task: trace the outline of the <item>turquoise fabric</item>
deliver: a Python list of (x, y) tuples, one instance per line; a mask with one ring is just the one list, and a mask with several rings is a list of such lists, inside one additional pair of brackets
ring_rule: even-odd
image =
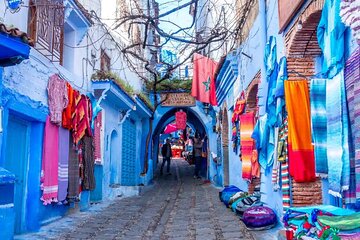
[(273, 163), (274, 145), (274, 131), (271, 131), (271, 128), (268, 123), (268, 116), (269, 115), (265, 114), (259, 118), (257, 122), (251, 137), (256, 141), (256, 147), (258, 151), (258, 153), (259, 163), (262, 168), (265, 169), (265, 174), (267, 174), (270, 167)]
[(277, 81), (278, 73), (278, 67), (276, 51), (276, 38), (272, 36), (271, 36), (266, 44), (264, 62), (265, 60), (267, 78), (268, 86), (268, 90), (266, 106), (266, 112), (268, 115), (268, 120), (270, 125), (272, 126), (275, 124), (276, 120), (276, 102), (275, 93)]
[(284, 96), (284, 81), (288, 78), (287, 71), (287, 61), (286, 57), (282, 57), (280, 60), (278, 73), (277, 78), (275, 91), (274, 92), (274, 96), (276, 100), (277, 98), (276, 115), (277, 120), (276, 122), (276, 126), (280, 126), (282, 122), (282, 115), (281, 117), (282, 110), (285, 105)]
[(354, 211), (337, 207), (330, 205), (313, 205), (315, 206), (303, 207), (293, 207), (289, 208), (289, 210), (297, 212), (303, 212), (301, 213), (311, 214), (314, 209), (316, 209), (333, 214), (333, 215), (342, 216), (350, 215), (355, 213)]
[(342, 22), (339, 14), (340, 12), (340, 0), (325, 0), (324, 6), (322, 11), (322, 15), (317, 30), (317, 36), (319, 45), (323, 52), (324, 58), (322, 69), (323, 74), (329, 78), (331, 78), (337, 74), (344, 66), (344, 36), (345, 26)]

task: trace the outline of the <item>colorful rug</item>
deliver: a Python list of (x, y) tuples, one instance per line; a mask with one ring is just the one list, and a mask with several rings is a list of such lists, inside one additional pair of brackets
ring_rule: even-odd
[(59, 129), (59, 154), (58, 175), (58, 186), (59, 184), (58, 193), (58, 201), (60, 202), (66, 200), (68, 188), (68, 174), (69, 152), (69, 136), (70, 132), (66, 129), (65, 129), (61, 127)]
[(251, 181), (252, 177), (252, 168), (251, 170), (252, 162), (252, 157), (253, 151), (255, 147), (254, 141), (251, 137), (252, 132), (253, 134), (254, 126), (254, 112), (251, 112), (240, 115), (240, 137), (241, 145), (240, 143), (241, 149), (242, 171), (242, 178), (246, 180)]
[(349, 112), (350, 125), (350, 129), (351, 137), (349, 141), (350, 163), (350, 186), (349, 191), (345, 191), (345, 199), (346, 203), (355, 203), (357, 199), (360, 202), (360, 46), (354, 52), (347, 61), (345, 67), (344, 76), (346, 88), (347, 104)]
[(327, 177), (328, 172), (327, 157), (327, 128), (326, 105), (326, 79), (311, 79), (310, 90), (311, 113), (311, 117), (312, 135), (313, 140), (315, 144), (314, 149), (315, 154), (316, 174), (322, 177)]
[(78, 149), (76, 145), (71, 141), (70, 140), (69, 147), (69, 160), (68, 177), (69, 175), (68, 184), (68, 197), (69, 201), (74, 201), (78, 198), (79, 192), (79, 166)]
[(315, 168), (314, 153), (312, 144), (310, 120), (310, 111), (309, 92), (307, 82), (306, 80), (302, 80), (298, 81), (285, 81), (285, 98), (288, 115), (288, 142), (289, 164), (289, 172), (296, 182), (311, 182), (316, 179), (315, 172)]
[(343, 72), (342, 70), (333, 78), (328, 80), (326, 91), (327, 92), (326, 97), (327, 125), (327, 153), (329, 173), (328, 172), (329, 186), (329, 193), (337, 197), (342, 197), (342, 190), (349, 190), (350, 170), (350, 164), (348, 142), (348, 130), (347, 109), (345, 103), (345, 90)]
[(43, 192), (41, 199), (44, 205), (50, 204), (54, 202), (58, 202), (58, 173), (59, 151), (59, 127), (50, 122), (50, 118), (49, 115), (46, 121), (44, 133), (43, 148), (42, 164), (41, 175), (41, 188)]

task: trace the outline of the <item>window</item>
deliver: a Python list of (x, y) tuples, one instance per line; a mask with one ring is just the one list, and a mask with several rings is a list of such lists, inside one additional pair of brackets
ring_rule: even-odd
[(30, 0), (29, 25), (29, 32), (31, 36), (35, 41), (35, 48), (41, 53), (49, 59), (50, 61), (62, 63), (62, 59), (64, 27), (64, 9), (63, 0)]
[(110, 71), (111, 69), (111, 61), (110, 57), (106, 54), (105, 50), (101, 49), (101, 57), (100, 70), (106, 72)]

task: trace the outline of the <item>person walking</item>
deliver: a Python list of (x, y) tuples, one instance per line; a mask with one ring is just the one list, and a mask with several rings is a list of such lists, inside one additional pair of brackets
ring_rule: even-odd
[(172, 152), (171, 148), (170, 139), (167, 139), (165, 144), (163, 145), (162, 150), (163, 161), (161, 167), (160, 171), (160, 175), (163, 175), (163, 170), (165, 163), (166, 161), (167, 163), (167, 174), (170, 175), (171, 175), (170, 170), (170, 161), (172, 157)]
[(200, 174), (202, 159), (202, 150), (203, 144), (202, 140), (201, 140), (199, 135), (197, 135), (194, 140), (194, 148), (195, 166), (194, 179), (199, 179), (200, 177), (199, 172)]

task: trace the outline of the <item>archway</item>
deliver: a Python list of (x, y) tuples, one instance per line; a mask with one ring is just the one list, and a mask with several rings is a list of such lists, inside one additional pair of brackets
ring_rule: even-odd
[[(288, 78), (294, 80), (303, 80), (306, 76), (309, 80), (315, 73), (315, 58), (321, 55), (321, 50), (317, 41), (317, 27), (319, 23), (324, 3), (324, 0), (313, 0), (296, 20), (294, 24), (286, 34), (285, 41), (287, 52), (287, 62)], [(292, 202), (293, 206), (315, 205), (322, 204), (322, 184), (320, 179), (318, 177), (317, 181), (310, 183), (300, 183), (293, 181), (291, 182), (292, 188)], [(311, 194), (313, 197), (309, 198), (307, 197)]]
[[(154, 159), (154, 170), (159, 162), (159, 153), (160, 149), (159, 146), (161, 142), (160, 136), (163, 132), (166, 126), (170, 123), (175, 122), (175, 113), (179, 111), (180, 109), (184, 111), (187, 115), (187, 125), (196, 130), (202, 136), (208, 135), (208, 131), (205, 124), (196, 111), (190, 107), (169, 107), (165, 108), (161, 108), (159, 112), (163, 112), (158, 120), (153, 132), (152, 143), (152, 159)], [(207, 173), (203, 176), (207, 178)], [(207, 162), (205, 166), (207, 169)], [(208, 171), (204, 171), (205, 173)]]

